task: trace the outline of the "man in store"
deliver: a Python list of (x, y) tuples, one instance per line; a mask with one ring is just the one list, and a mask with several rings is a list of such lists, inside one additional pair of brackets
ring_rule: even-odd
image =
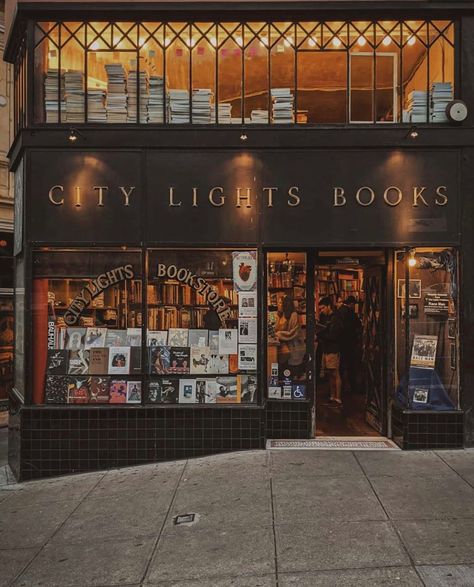
[(330, 400), (342, 406), (342, 383), (340, 373), (340, 363), (341, 343), (344, 327), (339, 313), (333, 311), (333, 308), (329, 297), (322, 297), (319, 302), (319, 310), (321, 315), (325, 317), (325, 321), (324, 328), (319, 332), (318, 337), (319, 344), (322, 346), (322, 370), (328, 375), (330, 394)]
[(361, 347), (362, 325), (360, 319), (355, 311), (357, 301), (354, 296), (350, 295), (345, 300), (338, 296), (336, 303), (337, 312), (340, 317), (343, 324), (343, 334), (341, 340), (341, 365), (340, 369), (343, 376), (343, 380), (349, 383), (351, 393), (358, 393), (358, 387)]

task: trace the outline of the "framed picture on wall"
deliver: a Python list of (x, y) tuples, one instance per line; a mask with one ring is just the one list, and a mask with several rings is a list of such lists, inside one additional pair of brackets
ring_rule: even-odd
[[(421, 279), (410, 279), (409, 284), (409, 298), (417, 299), (421, 299)], [(397, 284), (397, 297), (400, 299), (404, 299), (406, 295), (405, 292), (405, 279), (398, 279)]]
[[(418, 308), (418, 304), (413, 303), (415, 304), (409, 304), (409, 318), (412, 319), (417, 319), (419, 314)], [(401, 310), (401, 318), (405, 318), (405, 305), (402, 301)]]
[(448, 319), (448, 338), (451, 339), (455, 339), (456, 337), (456, 320), (455, 318), (452, 318)]
[(413, 341), (410, 365), (414, 367), (431, 368), (435, 368), (437, 346), (438, 342), (438, 337), (433, 335), (423, 335), (415, 334)]
[(456, 370), (457, 366), (457, 353), (456, 344), (451, 342), (450, 347), (450, 366), (452, 370)]

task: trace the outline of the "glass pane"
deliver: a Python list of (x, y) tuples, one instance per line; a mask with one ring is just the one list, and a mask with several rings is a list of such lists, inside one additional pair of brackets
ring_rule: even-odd
[(372, 53), (359, 53), (350, 55), (350, 122), (373, 122), (373, 87), (374, 65), (374, 57)]
[[(269, 122), (269, 95), (268, 91), (269, 85), (269, 36), (268, 27), (259, 23), (254, 23), (245, 27), (244, 74), (244, 115), (246, 123), (254, 123), (265, 124)], [(257, 35), (255, 37), (255, 31), (259, 31)]]
[(48, 251), (35, 253), (33, 263), (35, 268), (33, 286), (33, 349), (36, 367), (33, 376), (34, 403), (64, 404), (105, 403), (141, 403), (141, 359), (142, 353), (141, 330), (141, 252), (120, 250), (101, 251)]
[(35, 87), (34, 121), (38, 123), (59, 123), (59, 111), (60, 107), (64, 108), (64, 77), (59, 75), (60, 60), (59, 45), (59, 25), (52, 23), (40, 23), (43, 25), (48, 25), (49, 32), (46, 37), (44, 31), (40, 26), (35, 27), (34, 73)]
[(220, 404), (257, 402), (257, 298), (257, 253), (253, 250), (154, 250), (149, 252), (149, 267), (147, 293), (147, 335), (149, 383), (147, 401), (151, 403), (203, 403)]
[(271, 45), (270, 56), (271, 60), (270, 71), (271, 103), (272, 101), (271, 119), (274, 124), (290, 123), (294, 122), (294, 102), (295, 68), (294, 26), (287, 23), (279, 23), (279, 28), (271, 27)]
[[(429, 79), (430, 101), (430, 122), (439, 123), (447, 123), (446, 107), (448, 103), (454, 99), (454, 48), (450, 41), (453, 27), (445, 30), (445, 36), (438, 36), (437, 40), (430, 46), (429, 53)], [(430, 30), (435, 28), (432, 24)]]
[(397, 119), (397, 63), (396, 54), (390, 54), (381, 52), (376, 54), (376, 60), (375, 64), (376, 68), (376, 122), (395, 122)]
[(307, 380), (306, 311), (306, 253), (282, 253), (269, 253), (267, 259), (268, 282), (267, 301), (267, 361), (268, 399), (300, 400), (307, 399)]
[(64, 89), (65, 97), (61, 114), (61, 122), (72, 123), (72, 124), (85, 122), (85, 77), (84, 73), (85, 57), (85, 26), (78, 26), (77, 23), (67, 23), (61, 26), (61, 39), (62, 43), (61, 52), (61, 68), (64, 73)]
[(402, 62), (403, 66), (402, 73), (403, 101), (403, 122), (422, 123), (428, 121), (428, 50), (426, 45), (427, 41), (427, 30), (426, 25), (418, 21), (408, 21), (403, 24), (402, 33)]
[(166, 26), (166, 35), (165, 39), (166, 53), (166, 80), (168, 88), (167, 121), (172, 124), (190, 123), (190, 47), (191, 43), (189, 26), (178, 23), (173, 23)]
[(215, 119), (214, 114), (214, 101), (216, 89), (216, 54), (217, 38), (215, 25), (203, 24), (198, 24), (193, 27), (192, 48), (192, 120), (193, 124), (209, 124)]
[(344, 123), (346, 119), (347, 81), (347, 52), (330, 52), (303, 52), (298, 54), (298, 70), (297, 119), (298, 123)]
[(218, 36), (218, 109), (217, 115), (219, 124), (229, 124), (234, 123), (241, 124), (242, 120), (242, 93), (243, 39), (242, 26), (237, 23), (224, 23), (219, 25)]
[(147, 23), (146, 27), (141, 25), (140, 30), (140, 82), (141, 86), (140, 95), (140, 122), (145, 123), (160, 124), (164, 122), (165, 88), (164, 85), (164, 26), (157, 23)]
[(16, 256), (15, 261), (15, 320), (14, 324), (15, 332), (14, 378), (14, 385), (16, 390), (24, 397), (25, 391), (25, 341), (24, 337), (25, 333), (25, 285), (24, 260), (22, 256)]

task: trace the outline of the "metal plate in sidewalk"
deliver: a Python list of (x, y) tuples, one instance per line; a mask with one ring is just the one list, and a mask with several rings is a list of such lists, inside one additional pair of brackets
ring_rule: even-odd
[(400, 450), (398, 446), (388, 438), (382, 437), (321, 437), (319, 438), (309, 439), (267, 440), (266, 448), (274, 450), (348, 450)]

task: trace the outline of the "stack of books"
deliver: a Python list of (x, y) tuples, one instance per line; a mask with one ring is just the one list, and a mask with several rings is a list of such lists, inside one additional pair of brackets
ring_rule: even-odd
[(95, 123), (107, 123), (107, 115), (105, 105), (105, 91), (100, 89), (88, 89), (87, 99), (88, 101), (88, 122)]
[(64, 74), (65, 84), (66, 122), (71, 123), (80, 123), (84, 122), (85, 108), (84, 77), (83, 72), (75, 70), (69, 70)]
[(211, 120), (213, 93), (210, 89), (194, 89), (192, 95), (192, 120), (194, 124), (210, 124)]
[(430, 99), (431, 97), (430, 106), (430, 121), (436, 123), (443, 123), (448, 122), (448, 118), (446, 114), (446, 105), (454, 99), (452, 83), (448, 82), (434, 82), (431, 86)]
[(170, 89), (168, 94), (169, 122), (173, 124), (188, 123), (190, 122), (189, 99), (189, 93), (187, 90), (175, 89)]
[(294, 97), (289, 88), (271, 88), (272, 106), (272, 122), (277, 124), (284, 123), (294, 123)]
[[(44, 84), (45, 94), (44, 100), (45, 104), (46, 118), (46, 123), (55, 123), (59, 121), (59, 107), (63, 113), (65, 110), (64, 83), (64, 77), (63, 72), (60, 76), (57, 69), (48, 69), (46, 75)], [(59, 104), (58, 101), (58, 97), (59, 83), (60, 85)]]
[(268, 110), (260, 109), (255, 109), (251, 111), (250, 120), (249, 122), (253, 124), (267, 124), (268, 122)]
[(410, 122), (414, 123), (419, 122), (427, 122), (427, 92), (423, 90), (415, 90), (410, 92), (408, 98), (407, 109), (409, 113), (410, 118)]
[(214, 104), (212, 105), (211, 118), (211, 122), (214, 123), (216, 122), (216, 107), (218, 114), (218, 120), (219, 124), (231, 124), (232, 120), (231, 116), (232, 104), (230, 103), (221, 102), (216, 105)]
[(111, 63), (105, 65), (107, 76), (107, 98), (106, 103), (107, 123), (123, 123), (127, 122), (127, 107), (126, 78), (125, 71), (121, 63)]
[(151, 75), (149, 81), (149, 89), (147, 110), (149, 123), (164, 123), (164, 78), (156, 75)]
[[(137, 123), (137, 105), (138, 101), (137, 90), (137, 70), (131, 70), (128, 75), (127, 82), (127, 123)], [(139, 118), (139, 122), (146, 122), (148, 114), (148, 74), (144, 71), (139, 71), (139, 89), (140, 97)]]

